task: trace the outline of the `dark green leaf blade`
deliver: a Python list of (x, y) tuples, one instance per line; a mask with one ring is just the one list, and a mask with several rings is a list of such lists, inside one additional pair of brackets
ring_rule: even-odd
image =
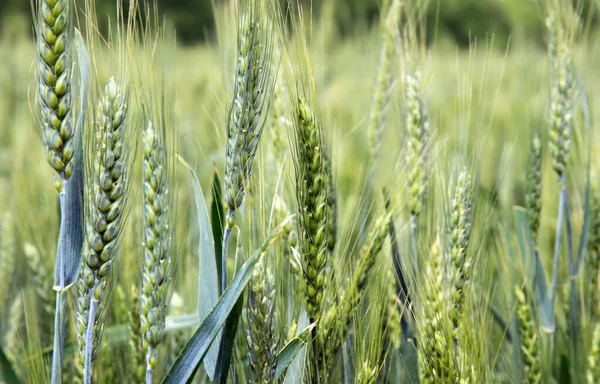
[(289, 221), (289, 217), (273, 231), (264, 242), (260, 249), (256, 250), (240, 269), (231, 283), (217, 302), (215, 306), (190, 339), (185, 347), (169, 371), (163, 382), (164, 384), (184, 383), (191, 379), (205, 356), (211, 344), (229, 316), (238, 300), (242, 294), (252, 275), (254, 268), (260, 259), (267, 251), (282, 231), (284, 226)]
[(277, 356), (277, 365), (275, 377), (275, 382), (278, 382), (279, 380), (298, 354), (309, 340), (312, 330), (316, 324), (315, 322), (304, 329), (284, 346)]

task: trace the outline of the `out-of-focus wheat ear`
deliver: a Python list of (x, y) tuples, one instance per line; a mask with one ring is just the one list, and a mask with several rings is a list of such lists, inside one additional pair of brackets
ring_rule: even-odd
[(541, 345), (538, 339), (538, 332), (532, 309), (528, 298), (525, 291), (518, 286), (515, 286), (515, 295), (517, 302), (517, 307), (518, 329), (521, 341), (521, 349), (523, 356), (523, 365), (524, 373), (523, 382), (527, 384), (537, 384), (542, 382), (541, 361), (540, 349)]
[(54, 311), (55, 297), (52, 290), (48, 286), (48, 281), (52, 280), (52, 276), (48, 271), (46, 264), (42, 258), (37, 247), (27, 241), (23, 245), (23, 253), (25, 262), (27, 266), (27, 277), (30, 285), (35, 292), (37, 296), (41, 310), (40, 326), (43, 333), (44, 340), (50, 340), (52, 336), (52, 320)]
[(222, 292), (227, 287), (227, 252), (228, 238), (235, 223), (236, 213), (242, 204), (249, 181), (258, 146), (268, 114), (273, 89), (274, 73), (273, 62), (274, 28), (259, 1), (251, 0), (241, 15), (238, 33), (238, 56), (233, 99), (230, 108), (227, 123), (227, 138), (224, 181), (225, 199), (228, 209), (226, 224), (223, 240), (222, 275)]
[(320, 378), (326, 380), (335, 362), (341, 346), (349, 331), (352, 319), (355, 317), (358, 305), (368, 283), (372, 277), (371, 273), (377, 261), (377, 257), (384, 245), (387, 234), (388, 225), (390, 218), (389, 214), (383, 214), (376, 219), (367, 237), (367, 241), (361, 249), (359, 261), (353, 273), (350, 285), (344, 293), (338, 305), (334, 305), (325, 313), (318, 331), (318, 357), (320, 373)]
[(57, 181), (57, 190), (62, 191), (62, 181), (69, 179), (73, 172), (74, 167), (72, 161), (75, 150), (74, 129), (72, 120), (71, 77), (72, 65), (71, 50), (73, 35), (73, 27), (71, 11), (72, 3), (68, 0), (39, 0), (37, 12), (37, 63), (38, 83), (37, 98), (39, 106), (39, 117), (41, 128), (41, 136), (46, 152), (47, 161), (60, 177)]
[(458, 176), (451, 199), (449, 216), (448, 239), (449, 252), (447, 256), (450, 306), (449, 310), (453, 328), (453, 337), (455, 345), (458, 339), (458, 332), (463, 314), (467, 291), (471, 278), (474, 259), (468, 254), (468, 248), (470, 241), (473, 216), (473, 188), (471, 178), (466, 169), (463, 169)]
[(405, 75), (405, 85), (406, 89), (405, 93), (406, 111), (405, 123), (408, 135), (407, 144), (407, 153), (406, 153), (408, 176), (407, 184), (409, 195), (409, 207), (411, 216), (416, 219), (421, 213), (426, 196), (428, 175), (427, 169), (430, 129), (428, 110), (421, 87), (420, 72), (416, 71), (413, 75)]
[(158, 357), (157, 348), (163, 337), (166, 317), (168, 309), (168, 295), (172, 272), (171, 252), (172, 232), (173, 225), (170, 221), (169, 168), (169, 155), (165, 146), (164, 130), (156, 130), (150, 121), (143, 135), (143, 180), (144, 222), (144, 253), (140, 302), (140, 311), (141, 329), (144, 347), (147, 352), (146, 382), (151, 384)]
[(530, 233), (536, 250), (538, 245), (538, 236), (542, 206), (542, 145), (539, 137), (536, 133), (532, 140), (529, 153), (526, 178), (526, 207), (528, 215)]
[[(129, 144), (130, 132), (126, 119), (127, 110), (126, 95), (114, 79), (110, 78), (99, 103), (98, 114), (95, 124), (95, 157), (90, 156), (94, 165), (88, 168), (90, 172), (87, 176), (85, 211), (85, 229), (84, 244), (78, 284), (78, 332), (80, 343), (83, 339), (84, 384), (90, 383), (92, 374), (92, 364), (96, 356), (103, 332), (106, 309), (107, 287), (111, 274), (111, 267), (119, 247), (125, 221), (124, 212), (130, 188), (130, 149)], [(81, 325), (86, 325), (83, 336)], [(87, 320), (82, 318), (87, 312)]]
[(12, 302), (8, 314), (8, 318), (9, 322), (7, 331), (4, 339), (3, 346), (8, 358), (19, 377), (23, 377), (23, 373), (21, 369), (22, 359), (22, 354), (24, 347), (21, 333), (24, 323), (24, 315), (23, 300), (21, 294), (17, 294)]
[(588, 384), (595, 384), (600, 382), (600, 323), (596, 322), (593, 327), (593, 331), (591, 347), (587, 359), (587, 365), (586, 378)]
[(127, 368), (128, 380), (132, 383), (142, 383), (145, 379), (146, 364), (145, 363), (145, 353), (143, 350), (142, 329), (141, 331), (139, 288), (133, 283), (130, 290), (131, 304), (128, 314), (128, 330), (129, 336), (127, 344), (127, 353), (128, 363)]
[(549, 123), (550, 127), (549, 146), (553, 169), (557, 174), (561, 184), (567, 183), (564, 177), (570, 153), (573, 125), (576, 82), (570, 48), (567, 43), (565, 34), (561, 27), (553, 16), (549, 16), (546, 21), (549, 37), (548, 49), (553, 73), (551, 86)]
[(253, 273), (249, 286), (247, 304), (247, 322), (246, 337), (248, 349), (248, 355), (250, 370), (250, 383), (274, 383), (277, 361), (277, 350), (279, 337), (277, 333), (275, 319), (275, 302), (276, 294), (274, 277), (267, 264), (264, 257)]
[(588, 245), (592, 284), (591, 297), (591, 307), (592, 319), (595, 321), (600, 321), (600, 188), (597, 184), (592, 187), (590, 202), (590, 223)]
[(445, 291), (443, 256), (439, 241), (437, 239), (431, 246), (429, 258), (426, 263), (425, 274), (423, 284), (421, 303), (418, 308), (419, 312), (417, 319), (421, 320), (417, 323), (419, 339), (419, 375), (422, 383), (431, 384), (445, 382), (454, 382), (456, 375), (455, 367), (453, 359), (452, 342), (449, 336), (451, 324), (447, 315), (447, 305)]
[(16, 255), (15, 242), (15, 233), (13, 217), (11, 211), (5, 211), (0, 217), (0, 311), (5, 312), (8, 308), (10, 299), (13, 292), (13, 286), (12, 282), (16, 264), (15, 253)]
[(326, 276), (326, 267), (328, 256), (327, 244), (329, 216), (329, 212), (327, 208), (328, 194), (328, 182), (324, 164), (321, 126), (308, 102), (304, 97), (300, 96), (295, 104), (295, 116), (294, 129), (295, 133), (293, 155), (296, 173), (296, 193), (299, 212), (298, 216), (300, 232), (300, 251), (302, 258), (302, 265), (304, 280), (304, 294), (306, 302), (306, 307), (311, 323), (320, 317)]
[(383, 44), (381, 50), (380, 61), (371, 108), (369, 116), (369, 124), (367, 130), (371, 155), (371, 173), (379, 155), (381, 145), (385, 126), (385, 120), (389, 103), (394, 75), (394, 58), (396, 50), (396, 44), (398, 36), (398, 30), (401, 4), (400, 0), (393, 0), (387, 11), (387, 15), (383, 21)]

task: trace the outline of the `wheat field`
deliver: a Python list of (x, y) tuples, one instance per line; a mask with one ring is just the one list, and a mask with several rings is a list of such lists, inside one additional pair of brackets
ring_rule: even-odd
[[(214, 3), (216, 34), (200, 45), (177, 44), (175, 31), (151, 2), (118, 1), (111, 14), (97, 14), (87, 1), (81, 9), (72, 0), (33, 0), (34, 32), (18, 28), (0, 38), (0, 383), (376, 383), (600, 383), (600, 134), (595, 126), (600, 116), (600, 81), (595, 64), (600, 57), (598, 28), (588, 22), (597, 10), (560, 0), (539, 1), (538, 16), (545, 24), (543, 41), (515, 38), (505, 45), (492, 36), (473, 36), (468, 48), (460, 48), (440, 35), (426, 37), (425, 1), (383, 0), (373, 26), (356, 25), (358, 33), (343, 37), (334, 29), (335, 1), (316, 16), (296, 2), (245, 0)], [(109, 32), (99, 33), (98, 19), (111, 19)]]

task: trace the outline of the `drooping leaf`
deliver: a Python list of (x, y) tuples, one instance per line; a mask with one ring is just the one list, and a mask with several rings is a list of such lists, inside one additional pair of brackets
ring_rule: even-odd
[[(290, 364), (284, 379), (284, 384), (301, 384), (304, 376), (305, 360), (306, 352), (306, 348), (301, 348), (300, 350)], [(306, 328), (309, 324), (309, 318), (306, 310), (302, 307), (299, 318), (298, 323), (298, 329), (301, 330)], [(299, 335), (300, 333), (296, 334)]]
[(210, 204), (210, 213), (211, 225), (215, 247), (216, 264), (219, 280), (219, 286), (221, 286), (221, 267), (222, 247), (222, 243), (225, 221), (225, 207), (223, 201), (222, 184), (217, 170), (215, 167), (211, 188), (212, 196), (212, 200)]
[[(277, 356), (277, 365), (275, 377), (275, 382), (278, 382), (282, 376), (290, 366), (300, 352), (300, 351), (305, 349), (306, 344), (310, 338), (312, 331), (316, 324), (314, 323), (303, 329), (291, 340), (284, 346)], [(295, 372), (291, 373), (295, 375)]]
[(238, 300), (241, 296), (252, 275), (254, 268), (259, 261), (266, 253), (272, 244), (282, 231), (284, 226), (290, 218), (288, 218), (273, 231), (267, 238), (263, 244), (244, 264), (211, 311), (190, 339), (162, 382), (166, 384), (175, 383), (185, 383), (192, 379), (198, 367), (203, 360), (211, 344), (233, 310)]
[(227, 382), (234, 347), (237, 335), (237, 330), (243, 307), (243, 294), (238, 299), (234, 307), (226, 321), (221, 334), (222, 336), (219, 345), (218, 354), (213, 383), (226, 384)]
[[(192, 184), (194, 195), (198, 221), (199, 235), (199, 266), (198, 289), (198, 319), (200, 323), (204, 320), (216, 303), (218, 298), (219, 276), (217, 264), (215, 256), (215, 243), (205, 200), (200, 183), (195, 173), (189, 164), (179, 157), (180, 162), (189, 170), (192, 176)], [(204, 363), (207, 374), (211, 380), (213, 380), (218, 353), (219, 342), (215, 342), (209, 350), (205, 359)]]

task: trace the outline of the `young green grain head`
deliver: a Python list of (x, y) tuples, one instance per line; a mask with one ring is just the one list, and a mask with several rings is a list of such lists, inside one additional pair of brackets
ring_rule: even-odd
[(423, 384), (444, 383), (455, 383), (457, 379), (456, 368), (453, 359), (453, 352), (451, 332), (451, 322), (449, 321), (446, 301), (442, 251), (438, 239), (431, 246), (429, 258), (426, 265), (422, 299), (418, 308), (419, 313), (417, 318), (419, 322), (418, 327), (420, 361), (419, 366), (419, 376)]
[(227, 124), (227, 141), (224, 182), (225, 186), (225, 199), (228, 209), (227, 227), (232, 228), (235, 222), (235, 215), (243, 201), (250, 177), (255, 156), (268, 113), (272, 91), (274, 72), (272, 55), (273, 51), (273, 27), (264, 14), (265, 10), (256, 1), (250, 1), (248, 8), (242, 16), (238, 32), (238, 57), (233, 100), (231, 104)]
[(127, 103), (122, 89), (111, 77), (105, 88), (98, 107), (98, 114), (95, 124), (95, 149), (94, 164), (89, 168), (86, 202), (84, 244), (78, 284), (79, 300), (78, 317), (78, 334), (81, 347), (83, 343), (84, 361), (90, 366), (95, 357), (104, 327), (105, 302), (108, 296), (107, 285), (110, 280), (111, 267), (118, 249), (125, 220), (124, 213), (130, 185), (129, 174), (131, 149), (128, 142), (129, 130), (126, 123)]
[(409, 195), (409, 207), (411, 215), (415, 218), (419, 216), (422, 211), (427, 189), (427, 156), (429, 145), (429, 119), (427, 107), (421, 87), (420, 77), (420, 72), (416, 71), (413, 75), (407, 75), (405, 79), (406, 93), (405, 91), (406, 109), (405, 123), (408, 134), (407, 145), (407, 152), (406, 156), (407, 160), (408, 180), (407, 184)]
[(524, 372), (523, 382), (527, 384), (536, 384), (542, 382), (540, 343), (538, 339), (538, 331), (530, 304), (524, 290), (517, 286), (515, 289), (515, 295), (517, 302), (517, 309), (518, 327), (521, 343), (521, 351), (523, 355), (524, 362), (523, 366)]
[(172, 277), (171, 246), (172, 240), (171, 205), (169, 183), (170, 158), (167, 150), (165, 132), (164, 128), (155, 128), (151, 120), (143, 135), (143, 190), (144, 212), (144, 255), (142, 269), (142, 280), (140, 302), (140, 310), (141, 328), (144, 345), (147, 350), (147, 370), (151, 376), (157, 364), (157, 353), (156, 349), (163, 336), (168, 306), (169, 285)]
[(576, 82), (570, 47), (569, 47), (565, 33), (552, 14), (546, 20), (549, 36), (548, 48), (553, 71), (550, 100), (550, 114), (549, 118), (550, 132), (549, 148), (553, 167), (561, 182), (566, 171), (571, 145), (571, 138), (573, 127), (575, 87)]
[[(73, 33), (73, 26), (71, 12), (72, 2), (68, 0), (39, 0), (37, 12), (37, 62), (38, 82), (37, 99), (39, 106), (39, 118), (41, 126), (41, 136), (46, 152), (47, 161), (60, 176), (62, 180), (68, 180), (73, 172), (73, 154), (75, 150), (74, 130), (72, 120), (71, 79), (72, 62), (71, 55), (71, 49)], [(62, 189), (59, 183), (58, 190)]]
[(447, 255), (450, 305), (450, 316), (452, 321), (454, 333), (454, 340), (458, 340), (458, 331), (463, 313), (466, 296), (466, 291), (470, 282), (474, 260), (467, 252), (470, 241), (473, 216), (473, 188), (471, 178), (466, 169), (463, 169), (458, 176), (454, 189), (451, 201), (449, 216), (448, 240), (449, 254)]
[(383, 44), (381, 50), (380, 61), (370, 113), (369, 120), (369, 124), (367, 129), (372, 163), (374, 164), (377, 160), (382, 142), (385, 120), (391, 92), (394, 74), (393, 70), (394, 66), (394, 58), (396, 50), (396, 42), (398, 35), (398, 24), (400, 13), (400, 0), (393, 0), (387, 11), (383, 24)]
[(329, 213), (328, 206), (328, 182), (324, 162), (321, 126), (308, 102), (304, 97), (300, 96), (295, 104), (295, 117), (294, 128), (295, 134), (293, 155), (296, 173), (296, 191), (299, 213), (298, 217), (300, 232), (300, 252), (302, 256), (302, 266), (305, 283), (305, 291), (306, 309), (312, 322), (319, 318), (321, 311), (326, 273)]
[(542, 205), (542, 147), (541, 142), (537, 134), (533, 138), (530, 149), (527, 168), (526, 181), (526, 207), (528, 215), (529, 225), (529, 229), (536, 249), (538, 245), (538, 235), (540, 224), (540, 220)]
[(274, 277), (263, 258), (255, 270), (249, 285), (247, 307), (247, 322), (246, 337), (247, 341), (251, 383), (274, 383), (277, 360), (278, 338), (275, 321), (275, 302), (276, 294)]

